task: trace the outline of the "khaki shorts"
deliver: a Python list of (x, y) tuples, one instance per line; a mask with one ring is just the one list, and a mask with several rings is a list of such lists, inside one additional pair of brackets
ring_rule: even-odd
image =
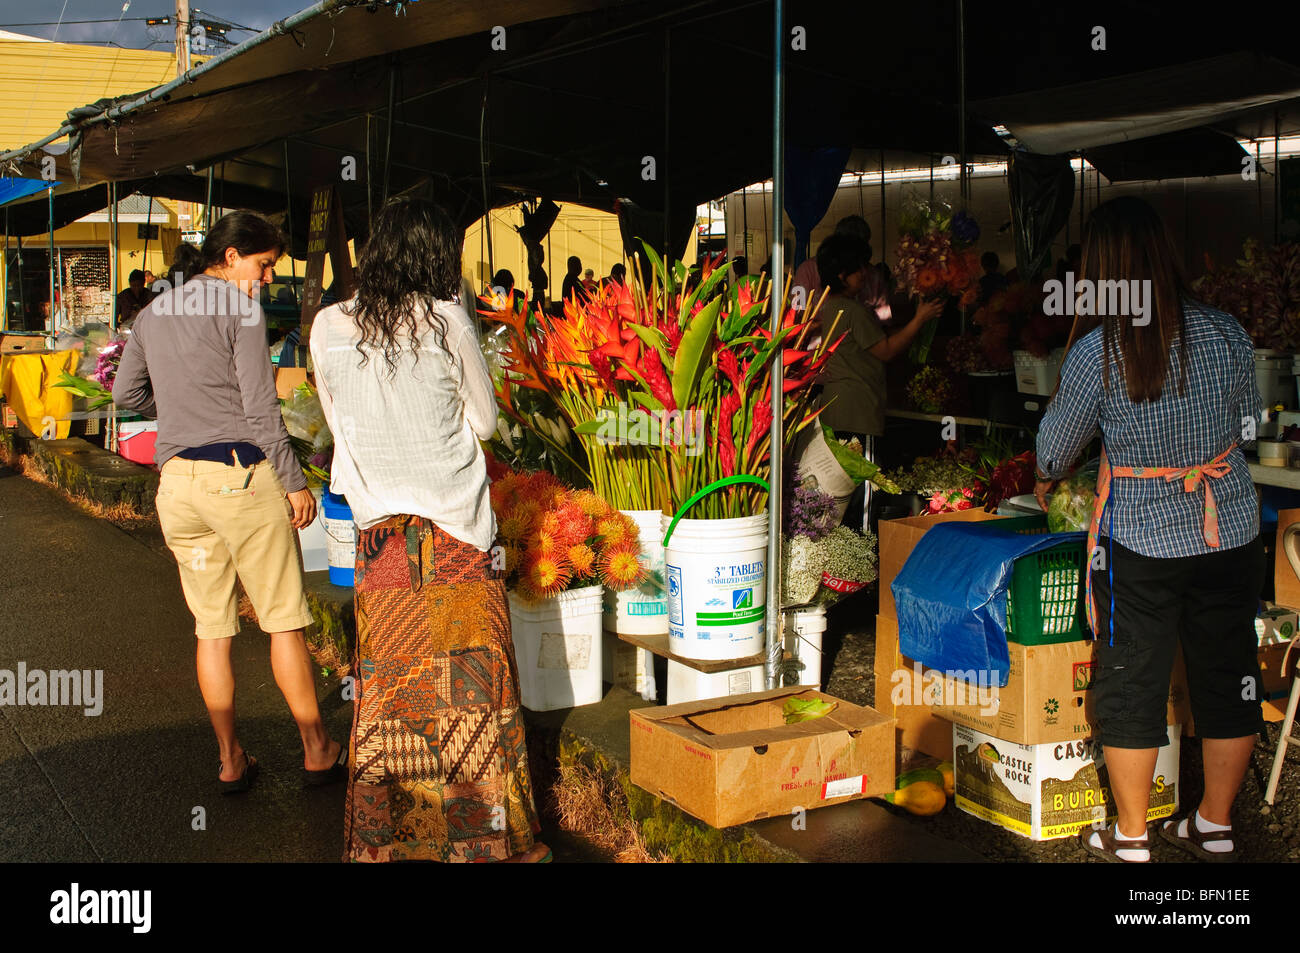
[(231, 638), (240, 630), (235, 582), (237, 574), (254, 607), (261, 627), (267, 633), (302, 629), (314, 622), (303, 589), (302, 566), (297, 532), (292, 525), (292, 507), (272, 466), (266, 460), (249, 469), (210, 461), (192, 461), (174, 457), (163, 464), (156, 500), (160, 523), (166, 542), (178, 561), (185, 599), (196, 620), (196, 636), (201, 639)]

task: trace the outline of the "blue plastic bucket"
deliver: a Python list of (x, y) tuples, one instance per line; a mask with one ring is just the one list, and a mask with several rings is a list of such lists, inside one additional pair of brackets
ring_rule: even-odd
[(344, 587), (353, 587), (355, 580), (355, 567), (358, 532), (345, 497), (335, 495), (326, 490), (322, 499), (323, 522), (328, 538), (328, 577), (332, 584)]

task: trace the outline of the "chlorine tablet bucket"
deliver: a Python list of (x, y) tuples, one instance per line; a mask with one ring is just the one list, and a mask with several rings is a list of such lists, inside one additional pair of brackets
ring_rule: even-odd
[(820, 687), (822, 678), (822, 644), (827, 625), (825, 606), (817, 605), (788, 610), (784, 613), (785, 647), (802, 665), (794, 684)]
[(327, 490), (322, 495), (323, 524), (328, 538), (328, 580), (334, 585), (353, 588), (355, 581), (355, 567), (358, 534), (351, 511), (344, 497), (334, 495)]
[(734, 482), (754, 482), (768, 488), (760, 478), (741, 476), (728, 478), (705, 487), (686, 502), (674, 517), (663, 516), (670, 652), (686, 658), (706, 660), (740, 659), (762, 653), (765, 648), (765, 610), (768, 519), (766, 511), (756, 516), (722, 519), (683, 519), (682, 514), (707, 493)]

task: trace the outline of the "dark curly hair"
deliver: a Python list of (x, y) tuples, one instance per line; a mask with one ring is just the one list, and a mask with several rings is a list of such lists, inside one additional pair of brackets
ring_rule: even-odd
[[(356, 347), (363, 357), (362, 366), (370, 359), (365, 346), (381, 349), (391, 374), (396, 371), (396, 360), (401, 350), (395, 332), (403, 328), (407, 333), (415, 360), (419, 361), (420, 322), (433, 329), (438, 345), (446, 351), (446, 324), (433, 310), (434, 302), (454, 300), (460, 289), (462, 235), (444, 209), (424, 198), (401, 196), (390, 199), (380, 210), (358, 260), (358, 287), (354, 300), (342, 306), (345, 313), (353, 317), (362, 335)], [(428, 322), (419, 321), (419, 302), (428, 306)]]

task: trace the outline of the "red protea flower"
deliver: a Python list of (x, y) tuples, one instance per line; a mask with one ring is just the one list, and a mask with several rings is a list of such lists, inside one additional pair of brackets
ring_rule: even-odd
[(717, 365), (720, 372), (732, 383), (735, 393), (740, 394), (744, 389), (738, 360), (734, 352), (724, 347), (719, 347), (717, 354)]
[(732, 393), (724, 396), (720, 403), (718, 421), (718, 452), (723, 476), (735, 476), (736, 452), (733, 435), (734, 419), (741, 406), (741, 398), (736, 394)]
[(745, 447), (747, 457), (751, 455), (757, 445), (767, 433), (772, 423), (772, 412), (770, 400), (762, 399), (755, 403), (752, 417), (750, 433)]
[(585, 542), (589, 538), (594, 535), (594, 528), (592, 519), (577, 502), (571, 499), (555, 511), (557, 526), (557, 535), (564, 543), (570, 546)]
[(664, 370), (662, 362), (657, 351), (653, 348), (648, 348), (645, 352), (642, 363), (644, 377), (651, 390), (652, 395), (669, 411), (677, 409), (672, 390), (671, 384)]
[(603, 584), (614, 590), (624, 590), (638, 585), (645, 580), (645, 571), (639, 560), (640, 548), (638, 542), (634, 541), (607, 548), (600, 558), (599, 575)]

